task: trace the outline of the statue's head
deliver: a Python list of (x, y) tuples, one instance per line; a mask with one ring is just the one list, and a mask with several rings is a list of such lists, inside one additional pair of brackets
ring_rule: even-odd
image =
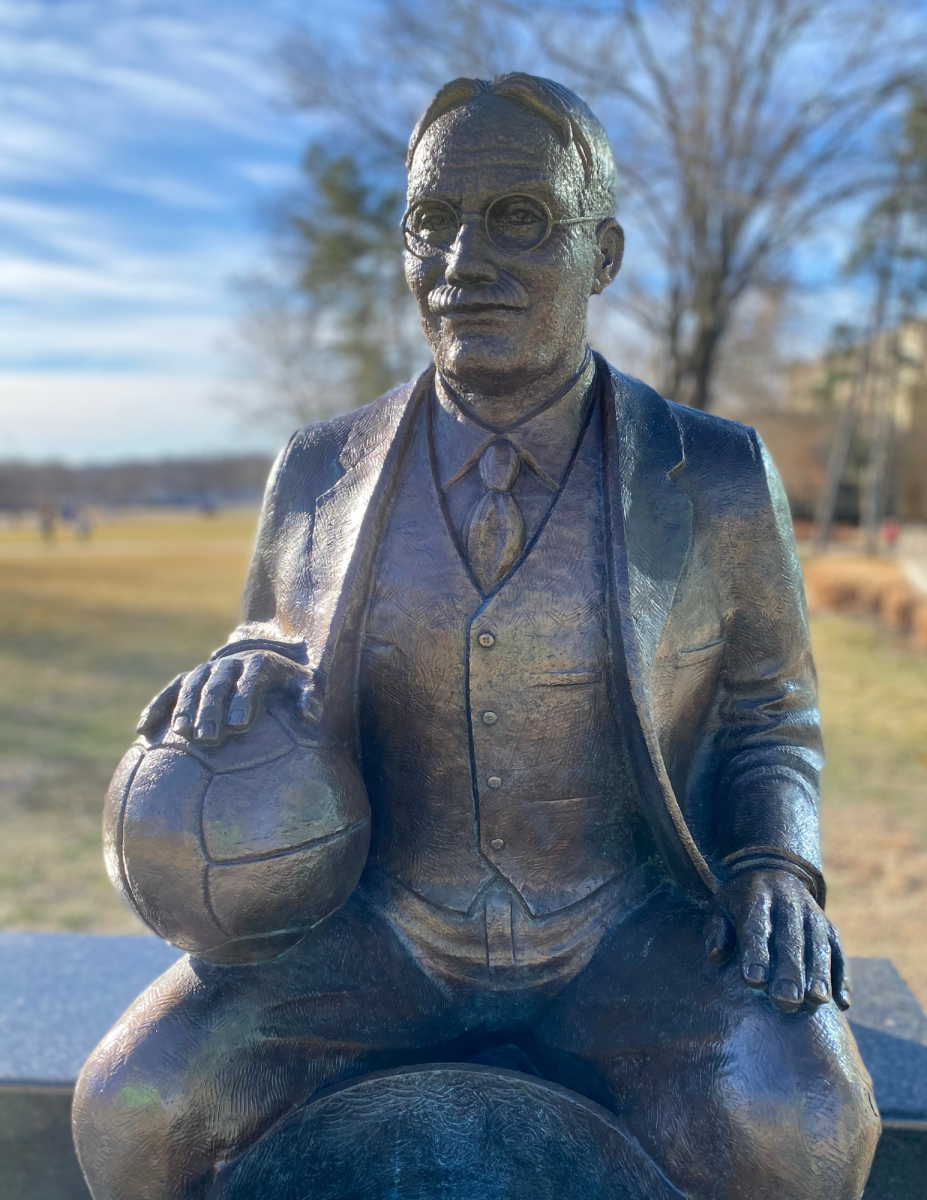
[(620, 266), (624, 234), (615, 220), (615, 165), (607, 137), (600, 122), (578, 96), (553, 81), (519, 73), (487, 81), (462, 78), (443, 86), (412, 133), (408, 154), (408, 207), (404, 221), (407, 279), (420, 307), (424, 330), (439, 369), (472, 389), (487, 383), (494, 392), (507, 379), (521, 387), (575, 361), (585, 342), (588, 299), (612, 282)]

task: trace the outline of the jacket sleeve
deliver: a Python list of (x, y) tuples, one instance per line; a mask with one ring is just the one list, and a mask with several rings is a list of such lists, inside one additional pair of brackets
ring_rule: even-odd
[(810, 646), (804, 591), (787, 501), (777, 471), (756, 432), (748, 430), (752, 450), (751, 483), (739, 495), (738, 514), (727, 521), (720, 570), (725, 581), (727, 616), (727, 643), (721, 671), (713, 757), (717, 767), (713, 791), (722, 808), (718, 840), (722, 866), (731, 871), (751, 866), (778, 865), (793, 869), (823, 902), (818, 833), (819, 776), (823, 761), (816, 677)]
[(339, 476), (337, 439), (326, 422), (298, 431), (279, 455), (269, 475), (259, 519), (256, 542), (242, 598), (242, 620), (213, 658), (253, 649), (271, 650), (302, 663), (306, 663), (305, 616), (312, 603), (312, 587), (308, 572), (316, 500)]

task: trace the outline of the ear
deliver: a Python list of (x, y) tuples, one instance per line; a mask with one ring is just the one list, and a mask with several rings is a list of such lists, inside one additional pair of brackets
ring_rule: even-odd
[(598, 251), (591, 294), (600, 294), (614, 279), (620, 270), (624, 249), (624, 232), (620, 224), (611, 217), (599, 224), (596, 233)]

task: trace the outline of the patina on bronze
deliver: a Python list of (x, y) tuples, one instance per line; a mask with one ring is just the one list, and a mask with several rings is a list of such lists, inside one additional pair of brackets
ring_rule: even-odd
[[(515, 1045), (543, 1078), (609, 1109), (675, 1190), (701, 1200), (852, 1200), (861, 1194), (879, 1128), (869, 1080), (840, 1009), (847, 1006), (841, 949), (824, 913), (816, 817), (821, 744), (801, 580), (785, 498), (771, 462), (753, 430), (672, 404), (587, 350), (586, 303), (618, 275), (624, 240), (614, 212), (614, 166), (604, 130), (580, 98), (553, 82), (516, 74), (490, 82), (459, 79), (439, 91), (410, 142), (406, 268), (435, 366), (362, 410), (299, 431), (280, 457), (269, 484), (240, 627), (210, 662), (169, 685), (142, 716), (145, 739), (182, 738), (194, 749), (242, 739), (271, 692), (359, 765), (372, 808), (371, 845), (362, 880), (345, 905), (281, 955), (250, 965), (188, 957), (144, 994), (85, 1066), (74, 1107), (78, 1152), (96, 1200), (202, 1198), (229, 1164), (316, 1093), (368, 1073), (428, 1063), (465, 1063), (501, 1044)], [(117, 872), (123, 850), (117, 820), (109, 838)], [(170, 853), (170, 821), (148, 855)]]

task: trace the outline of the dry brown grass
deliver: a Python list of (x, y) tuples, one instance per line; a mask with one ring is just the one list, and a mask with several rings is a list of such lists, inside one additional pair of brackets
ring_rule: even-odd
[(903, 571), (895, 560), (858, 554), (835, 554), (812, 559), (804, 567), (805, 586), (810, 612), (838, 610), (862, 613), (879, 613), (885, 596), (905, 593), (910, 590)]
[(927, 915), (927, 657), (910, 653), (905, 643), (884, 632), (873, 619), (863, 620), (840, 614), (821, 614), (812, 620), (812, 637), (820, 683), (821, 707), (828, 763), (824, 773), (822, 805), (822, 842), (829, 893), (828, 911), (851, 954), (891, 957), (923, 1003), (927, 1006), (927, 940), (923, 934)]
[(912, 644), (916, 650), (927, 651), (927, 599), (918, 602), (912, 614)]
[(64, 537), (52, 548), (42, 545), (31, 527), (0, 529), (0, 726), (0, 927), (135, 932), (142, 926), (110, 887), (102, 868), (99, 837), (102, 796), (115, 764), (133, 738), (136, 715), (153, 693), (179, 671), (198, 663), (222, 642), (236, 619), (239, 595), (253, 536), (255, 514), (250, 511), (211, 518), (143, 513), (101, 524), (89, 546)]
[(927, 601), (895, 560), (854, 554), (829, 555), (806, 563), (805, 576), (821, 690), (821, 706), (828, 751), (822, 806), (822, 840), (830, 897), (829, 910), (851, 953), (892, 957), (922, 1002), (927, 1006), (927, 939), (924, 928), (927, 915), (927, 659), (910, 651), (927, 650)]

